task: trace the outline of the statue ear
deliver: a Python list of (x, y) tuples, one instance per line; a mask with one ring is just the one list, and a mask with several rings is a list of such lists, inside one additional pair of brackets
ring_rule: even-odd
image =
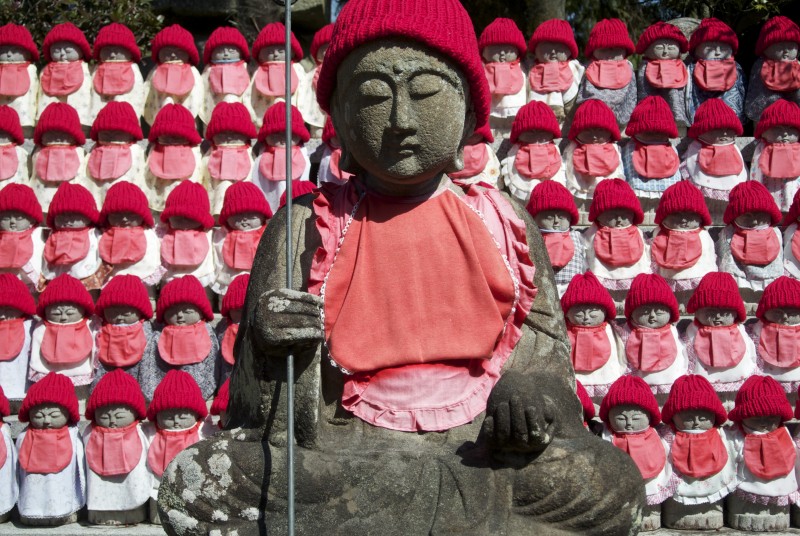
[(445, 171), (446, 173), (450, 173), (460, 171), (464, 168), (464, 164), (463, 149), (468, 139), (473, 135), (476, 125), (477, 120), (471, 100), (468, 99), (469, 106), (465, 114), (464, 128), (462, 133), (462, 137), (457, 151), (451, 163)]

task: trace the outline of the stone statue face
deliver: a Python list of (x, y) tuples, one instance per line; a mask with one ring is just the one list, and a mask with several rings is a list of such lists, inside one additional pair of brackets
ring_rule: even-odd
[(217, 146), (243, 146), (249, 141), (248, 137), (239, 133), (231, 131), (223, 131), (213, 137), (213, 143)]
[(762, 136), (765, 141), (769, 143), (797, 143), (800, 138), (800, 132), (797, 128), (784, 125), (779, 125), (770, 128), (763, 132)]
[(34, 220), (22, 212), (14, 211), (4, 211), (0, 213), (0, 231), (9, 232), (21, 232), (28, 229), (34, 225)]
[(643, 132), (636, 134), (633, 138), (644, 144), (664, 144), (669, 142), (669, 138), (666, 134), (659, 132)]
[(85, 310), (81, 307), (75, 304), (67, 302), (63, 302), (50, 305), (45, 308), (45, 318), (48, 322), (62, 324), (66, 324), (75, 323), (84, 318)]
[(172, 408), (160, 411), (157, 415), (157, 424), (160, 429), (173, 430), (181, 430), (190, 428), (195, 425), (200, 416), (195, 412), (184, 408)]
[(8, 132), (4, 130), (0, 130), (0, 146), (4, 146), (14, 144), (16, 144), (15, 140), (14, 140), (12, 135)]
[(103, 308), (103, 315), (106, 322), (116, 325), (130, 325), (135, 323), (142, 319), (140, 312), (136, 308), (125, 305), (121, 305), (117, 306), (111, 306)]
[(580, 132), (577, 136), (577, 141), (583, 144), (599, 144), (611, 142), (612, 134), (608, 130), (601, 128), (588, 128)]
[(67, 41), (57, 41), (50, 46), (50, 53), (52, 61), (61, 62), (67, 62), (81, 60), (83, 56), (81, 49), (77, 44)]
[(221, 45), (213, 49), (211, 56), (211, 63), (231, 63), (240, 61), (242, 54), (238, 47), (231, 45)]
[(158, 57), (159, 63), (171, 62), (178, 63), (187, 63), (189, 60), (189, 53), (181, 48), (173, 46), (164, 46), (159, 50)]
[(7, 306), (0, 306), (0, 321), (4, 321), (9, 320), (21, 318), (23, 317), (23, 313), (17, 309), (13, 307)]
[(678, 41), (673, 39), (667, 39), (663, 38), (655, 40), (653, 43), (652, 42), (645, 52), (645, 57), (651, 60), (665, 60), (678, 59), (680, 56), (680, 45)]
[(698, 309), (695, 313), (695, 319), (701, 324), (705, 326), (730, 326), (734, 324), (736, 317), (736, 313), (734, 310), (720, 307), (704, 307)]
[(115, 45), (108, 45), (101, 48), (99, 52), (99, 57), (101, 62), (111, 61), (112, 62), (131, 62), (133, 58), (131, 53), (127, 48)]
[(54, 222), (56, 229), (79, 229), (88, 227), (91, 222), (89, 218), (82, 214), (71, 212), (66, 212), (61, 214), (55, 215)]
[(715, 415), (713, 411), (699, 410), (688, 410), (679, 412), (673, 415), (673, 423), (678, 431), (695, 430), (709, 430), (714, 427), (715, 421)]
[(102, 145), (119, 144), (127, 144), (134, 143), (134, 137), (125, 132), (117, 130), (105, 130), (98, 133), (98, 143)]
[(800, 43), (791, 41), (782, 41), (769, 46), (764, 50), (764, 56), (768, 59), (779, 61), (795, 61), (798, 57), (798, 51), (800, 48)]
[(620, 61), (625, 59), (625, 49), (621, 47), (611, 47), (609, 48), (599, 48), (594, 50), (593, 55), (594, 59), (598, 60), (615, 61)]
[(233, 309), (230, 309), (228, 313), (230, 318), (231, 323), (235, 324), (239, 324), (241, 321), (243, 310), (242, 308), (237, 308)]
[(792, 326), (800, 324), (800, 309), (796, 308), (774, 308), (766, 311), (765, 313), (765, 317), (768, 321), (773, 323)]
[(694, 53), (696, 58), (706, 60), (721, 60), (729, 58), (733, 55), (733, 49), (729, 44), (716, 41), (706, 41), (700, 43), (695, 49)]
[(485, 62), (512, 62), (518, 59), (518, 52), (517, 48), (511, 45), (499, 44), (497, 45), (489, 45), (484, 48), (482, 52), (482, 57)]
[(635, 326), (643, 328), (656, 329), (661, 328), (670, 323), (671, 313), (669, 308), (662, 304), (645, 304), (634, 309), (631, 316), (631, 321)]
[[(275, 147), (286, 147), (286, 136), (284, 132), (278, 132), (276, 133), (270, 134), (265, 137), (265, 143), (270, 146)], [(295, 146), (300, 143), (300, 137), (296, 135), (292, 135), (292, 145)]]
[(235, 230), (244, 231), (248, 231), (257, 229), (263, 226), (265, 222), (265, 218), (262, 214), (255, 212), (245, 212), (237, 214), (228, 217), (227, 222), (228, 226)]
[(598, 215), (597, 220), (600, 225), (604, 227), (621, 228), (629, 227), (634, 222), (634, 214), (632, 210), (621, 208), (614, 208), (603, 212)]
[(173, 135), (162, 135), (157, 138), (157, 142), (161, 145), (188, 145), (188, 141), (185, 137), (181, 136)]
[(135, 413), (130, 406), (119, 404), (102, 406), (94, 411), (95, 421), (98, 426), (106, 428), (123, 428), (132, 424), (137, 420)]
[(764, 228), (771, 225), (771, 217), (769, 213), (760, 211), (755, 211), (751, 212), (747, 212), (738, 216), (734, 221), (737, 226), (743, 229), (747, 229)]
[(543, 210), (534, 217), (534, 220), (539, 228), (544, 230), (567, 231), (571, 225), (571, 218), (568, 212), (561, 210)]
[(764, 416), (759, 416), (749, 417), (742, 420), (742, 424), (746, 427), (755, 432), (771, 432), (777, 429), (781, 424), (781, 417), (778, 415), (768, 415)]
[(523, 132), (518, 136), (518, 144), (538, 144), (551, 143), (554, 138), (553, 134), (547, 131), (539, 130), (532, 130)]
[(650, 421), (649, 414), (639, 406), (631, 404), (623, 404), (609, 408), (609, 423), (612, 429), (617, 432), (638, 432), (646, 430), (650, 425)]
[(142, 225), (143, 219), (141, 216), (132, 212), (114, 212), (108, 214), (108, 222), (110, 226), (115, 227), (124, 227), (122, 228), (138, 227)]
[(169, 218), (169, 223), (170, 227), (174, 230), (189, 230), (200, 229), (202, 226), (201, 222), (199, 222), (193, 219), (182, 216), (174, 216)]
[(49, 130), (51, 131), (44, 132), (41, 137), (41, 142), (43, 146), (60, 145), (75, 145), (75, 138), (71, 135), (65, 132), (56, 130)]
[(31, 60), (31, 55), (27, 50), (21, 47), (10, 45), (0, 45), (0, 63), (14, 63), (27, 62)]
[(735, 130), (728, 128), (723, 128), (719, 129), (714, 129), (700, 135), (698, 139), (702, 142), (711, 145), (723, 145), (732, 143), (735, 141), (736, 135)]
[(281, 62), (285, 61), (285, 49), (283, 45), (271, 45), (262, 48), (260, 51), (257, 59), (259, 63), (270, 62)]
[(320, 46), (317, 51), (316, 57), (316, 61), (321, 63), (324, 59), (325, 54), (327, 50), (329, 47), (329, 43), (327, 43)]
[(67, 411), (60, 405), (49, 403), (34, 406), (29, 412), (29, 422), (31, 427), (35, 429), (57, 429), (62, 428), (67, 425), (68, 421)]
[(537, 62), (541, 63), (550, 62), (560, 62), (569, 61), (571, 54), (569, 47), (562, 43), (544, 41), (537, 44), (534, 51), (534, 55)]
[(698, 229), (702, 223), (702, 217), (698, 214), (694, 212), (675, 212), (665, 217), (662, 221), (662, 225), (668, 229), (677, 230), (689, 230)]
[(165, 312), (164, 316), (165, 320), (168, 325), (194, 325), (201, 321), (202, 315), (198, 307), (188, 303), (180, 303), (168, 308)]
[(605, 320), (606, 314), (605, 309), (595, 304), (578, 304), (569, 308), (566, 315), (570, 323), (576, 326), (592, 327), (601, 325)]

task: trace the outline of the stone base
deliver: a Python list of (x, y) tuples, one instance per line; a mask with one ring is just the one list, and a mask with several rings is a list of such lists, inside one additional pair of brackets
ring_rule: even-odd
[(661, 527), (661, 507), (660, 503), (655, 505), (646, 505), (643, 509), (642, 513), (643, 519), (641, 529), (642, 532), (654, 531)]
[(684, 505), (670, 498), (662, 504), (662, 525), (667, 528), (685, 530), (714, 530), (722, 528), (724, 524), (723, 507), (722, 501), (707, 504), (689, 505)]
[(11, 517), (11, 511), (7, 512), (7, 513), (0, 515), (0, 524), (3, 523), (5, 523), (9, 521)]
[(117, 526), (128, 525), (133, 525), (147, 521), (149, 511), (148, 502), (135, 509), (120, 511), (108, 511), (88, 510), (88, 522), (97, 525)]
[(790, 505), (790, 521), (792, 527), (800, 527), (800, 507), (794, 504)]
[(60, 526), (77, 522), (78, 518), (78, 512), (65, 516), (50, 518), (33, 518), (20, 515), (20, 523), (27, 526), (53, 527)]
[(789, 506), (768, 505), (754, 504), (744, 500), (732, 493), (727, 499), (727, 508), (726, 521), (728, 526), (737, 530), (758, 532), (779, 531), (788, 529), (790, 525), (790, 513)]
[(148, 502), (148, 506), (150, 523), (157, 525), (162, 525), (160, 518), (157, 507), (157, 501), (151, 498)]

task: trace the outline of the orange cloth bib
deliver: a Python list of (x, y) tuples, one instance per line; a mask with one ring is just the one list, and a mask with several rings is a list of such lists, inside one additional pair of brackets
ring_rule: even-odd
[(42, 90), (46, 94), (50, 96), (65, 96), (76, 92), (81, 86), (84, 80), (83, 65), (83, 61), (60, 62), (50, 62), (45, 65), (40, 77)]
[(706, 60), (700, 59), (696, 61), (693, 73), (693, 79), (702, 90), (714, 92), (723, 92), (732, 88), (736, 81), (737, 75), (737, 70), (734, 58), (729, 58), (720, 60)]
[(794, 470), (797, 453), (791, 437), (783, 425), (773, 431), (765, 434), (746, 434), (744, 442), (744, 459), (746, 467), (757, 477), (764, 480), (771, 480), (785, 476)]
[(588, 65), (585, 72), (586, 77), (596, 88), (617, 90), (623, 88), (629, 84), (632, 78), (633, 74), (632, 70), (627, 60), (592, 60)]
[(655, 329), (633, 327), (626, 343), (625, 349), (628, 362), (639, 371), (646, 372), (657, 372), (665, 370), (674, 363), (678, 350), (676, 341), (671, 329), (673, 325), (668, 325)]
[(600, 326), (577, 326), (567, 323), (567, 330), (571, 345), (571, 358), (573, 366), (576, 372), (586, 373), (598, 370), (608, 362), (611, 354), (611, 343), (606, 332), (607, 323), (603, 322)]
[(21, 232), (5, 231), (0, 231), (0, 268), (5, 269), (18, 269), (26, 265), (31, 258), (33, 253), (33, 246), (32, 233), (37, 229), (33, 227)]
[(730, 368), (739, 364), (744, 356), (746, 349), (746, 344), (736, 324), (729, 326), (704, 326), (695, 321), (695, 325), (698, 329), (694, 342), (694, 349), (697, 356), (705, 366), (717, 368)]
[(639, 433), (613, 433), (612, 438), (613, 444), (631, 456), (644, 479), (649, 479), (658, 475), (666, 465), (666, 452), (658, 434), (654, 428), (651, 427)]
[(158, 348), (161, 358), (168, 363), (176, 366), (189, 365), (202, 362), (210, 353), (212, 346), (212, 342), (206, 327), (206, 323), (202, 321), (191, 325), (168, 325), (164, 327), (158, 341)]
[(723, 469), (728, 460), (728, 454), (719, 432), (715, 427), (700, 434), (692, 434), (680, 431), (676, 431), (671, 450), (671, 454), (674, 468), (682, 474), (689, 477), (701, 479), (709, 477), (718, 473)]
[(27, 430), (19, 451), (19, 464), (28, 474), (50, 474), (59, 473), (70, 464), (73, 456), (73, 447), (68, 426), (55, 429), (35, 429), (29, 426)]
[(111, 367), (124, 367), (133, 365), (139, 362), (142, 358), (147, 341), (143, 326), (143, 320), (131, 325), (116, 325), (108, 323), (103, 325), (97, 337), (98, 359), (105, 365)]
[(133, 67), (131, 62), (99, 62), (93, 78), (93, 86), (97, 94), (105, 96), (116, 96), (126, 94), (132, 90), (135, 82)]
[(592, 242), (595, 254), (604, 264), (614, 267), (634, 265), (644, 254), (644, 243), (637, 226), (633, 225), (626, 228), (599, 227)]
[(45, 329), (40, 348), (42, 356), (51, 365), (76, 365), (91, 357), (93, 346), (93, 336), (85, 318), (78, 322), (71, 324), (60, 324), (44, 321)]
[(92, 471), (101, 476), (109, 477), (129, 474), (139, 462), (143, 449), (143, 445), (138, 433), (138, 421), (123, 428), (109, 428), (93, 425), (89, 439), (86, 446), (86, 458), (87, 464)]
[(484, 68), (490, 91), (492, 95), (502, 96), (513, 95), (519, 92), (522, 87), (524, 80), (524, 75), (521, 70), (519, 59), (512, 62), (492, 62), (484, 64)]
[(651, 246), (651, 258), (661, 267), (674, 270), (682, 270), (695, 265), (702, 255), (702, 244), (700, 238), (701, 228), (689, 231), (678, 231), (660, 227), (658, 235), (653, 240)]

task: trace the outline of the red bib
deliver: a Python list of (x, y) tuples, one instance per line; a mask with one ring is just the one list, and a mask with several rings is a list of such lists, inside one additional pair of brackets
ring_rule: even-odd
[[(331, 154), (329, 164), (330, 172), (338, 179), (344, 181), (348, 180), (354, 175), (351, 173), (342, 171), (340, 167), (340, 161), (342, 153), (341, 148), (336, 148)], [(468, 165), (467, 159), (468, 159), (466, 147), (465, 148), (465, 168), (460, 172), (456, 172), (450, 175), (451, 177), (458, 178), (462, 177), (461, 173), (465, 173)], [(484, 151), (487, 161), (488, 159), (488, 154)], [(463, 177), (469, 177), (474, 175), (463, 175)], [(483, 170), (482, 167), (479, 172)]]
[[(283, 147), (275, 147), (267, 145), (260, 157), (259, 166), (259, 173), (268, 180), (279, 182), (286, 180), (286, 149)], [(292, 180), (298, 180), (302, 176), (306, 166), (305, 159), (299, 146), (293, 146), (291, 150), (292, 166)]]
[(194, 154), (191, 146), (185, 145), (163, 145), (155, 143), (150, 152), (148, 159), (148, 167), (153, 174), (160, 179), (167, 180), (181, 180), (190, 178), (195, 170), (196, 163)]
[(131, 62), (111, 62), (107, 61), (99, 63), (94, 74), (93, 83), (94, 90), (100, 95), (110, 97), (126, 94), (132, 90), (134, 85), (135, 79), (133, 67)]
[(162, 63), (157, 66), (152, 81), (153, 86), (160, 92), (168, 95), (183, 96), (188, 94), (192, 91), (195, 82), (191, 64), (178, 62), (176, 63)]
[(668, 324), (660, 328), (654, 329), (633, 327), (626, 343), (626, 356), (630, 364), (636, 369), (642, 372), (657, 372), (665, 370), (674, 363), (678, 350), (676, 341), (671, 329), (672, 325)]
[(260, 240), (266, 226), (263, 226), (258, 229), (251, 231), (243, 231), (235, 230), (229, 231), (224, 240), (222, 251), (224, 261), (227, 266), (235, 270), (242, 270), (249, 271), (252, 267), (255, 254)]
[(642, 257), (644, 250), (644, 243), (637, 226), (632, 225), (626, 228), (599, 227), (593, 241), (593, 247), (596, 255), (603, 263), (613, 267), (634, 265)]
[(19, 464), (28, 474), (53, 474), (61, 472), (70, 464), (73, 456), (73, 447), (68, 426), (56, 429), (35, 429), (29, 426), (26, 432), (19, 451)]
[[(460, 171), (450, 173), (449, 176), (455, 179), (473, 177), (480, 174), (484, 170), (489, 159), (488, 151), (483, 141), (472, 145), (465, 145), (463, 149), (464, 168)], [(337, 149), (340, 158), (341, 153), (341, 149)], [(337, 162), (337, 170), (338, 168), (338, 160)]]
[(632, 70), (627, 60), (592, 60), (588, 65), (585, 72), (586, 77), (596, 88), (617, 90), (627, 86), (631, 81), (633, 74)]
[(796, 259), (800, 260), (800, 232), (799, 234), (796, 229), (792, 237), (791, 250), (795, 258)]
[(661, 267), (674, 270), (682, 270), (694, 266), (702, 255), (702, 247), (700, 236), (701, 228), (688, 231), (677, 231), (661, 226), (651, 245), (651, 258)]
[(800, 64), (797, 60), (789, 61), (782, 61), (765, 59), (762, 64), (760, 74), (765, 86), (770, 90), (780, 92), (786, 92), (795, 91), (800, 88)]
[(0, 95), (10, 97), (18, 97), (26, 94), (30, 88), (30, 76), (28, 73), (29, 62), (21, 63), (0, 63)]
[(147, 461), (148, 465), (155, 475), (160, 478), (168, 465), (181, 451), (199, 441), (198, 431), (201, 421), (198, 421), (195, 425), (190, 428), (183, 430), (162, 430), (156, 426), (156, 433), (152, 440), (148, 452)]
[(721, 368), (732, 368), (739, 364), (744, 356), (746, 351), (745, 341), (736, 324), (729, 326), (705, 326), (695, 320), (694, 323), (698, 330), (694, 342), (694, 350), (699, 360), (708, 367)]
[(44, 321), (45, 328), (43, 339), (41, 343), (41, 354), (50, 365), (77, 365), (90, 357), (93, 349), (93, 337), (85, 318), (78, 322), (71, 324), (61, 324)]
[(613, 433), (612, 438), (613, 444), (631, 456), (644, 479), (649, 479), (658, 475), (666, 465), (666, 452), (658, 434), (654, 428), (650, 427), (639, 433)]
[(562, 268), (568, 264), (572, 259), (575, 253), (574, 242), (569, 231), (564, 232), (551, 232), (541, 233), (553, 268)]
[(202, 362), (209, 354), (213, 344), (206, 328), (206, 323), (202, 321), (191, 325), (165, 325), (158, 340), (158, 348), (161, 358), (169, 364), (177, 366), (196, 364)]
[(635, 148), (633, 152), (632, 158), (634, 169), (640, 176), (651, 179), (661, 179), (671, 177), (676, 173), (680, 164), (680, 161), (676, 151), (669, 143), (665, 144), (645, 144), (635, 141)]
[(512, 62), (492, 62), (483, 64), (490, 91), (493, 96), (504, 96), (517, 94), (522, 88), (524, 80), (524, 75), (521, 70), (520, 65), (520, 60), (518, 59)]
[(648, 60), (645, 70), (645, 78), (654, 88), (665, 89), (682, 88), (686, 86), (688, 82), (688, 72), (685, 64), (679, 59), (667, 60)]
[(130, 170), (132, 163), (132, 157), (130, 144), (113, 144), (105, 145), (97, 144), (89, 154), (88, 163), (88, 169), (92, 178), (96, 180), (105, 181), (117, 179), (121, 177)]
[(737, 70), (735, 60), (733, 57), (720, 60), (707, 60), (697, 59), (693, 73), (693, 78), (696, 84), (702, 89), (706, 91), (717, 92), (723, 92), (732, 88), (736, 81), (737, 77)]
[(766, 266), (775, 260), (778, 256), (781, 250), (779, 239), (772, 227), (765, 229), (742, 229), (735, 226), (735, 230), (730, 245), (732, 254), (735, 259), (740, 262), (747, 265)]
[(15, 144), (9, 144), (0, 146), (0, 180), (6, 180), (14, 176), (17, 172), (19, 168), (19, 161)]
[(567, 323), (567, 330), (571, 346), (571, 359), (575, 372), (588, 373), (593, 372), (599, 369), (607, 363), (611, 354), (611, 343), (606, 332), (606, 321), (597, 326), (578, 326)]
[(123, 428), (109, 428), (93, 425), (91, 430), (91, 434), (87, 443), (85, 453), (88, 466), (95, 473), (101, 476), (109, 477), (129, 474), (139, 462), (143, 449), (143, 445), (138, 433), (138, 421)]
[(69, 145), (42, 146), (37, 155), (35, 166), (36, 173), (39, 178), (46, 182), (64, 182), (74, 179), (78, 174), (80, 163), (77, 147)]
[(595, 144), (578, 144), (574, 150), (572, 159), (575, 170), (582, 174), (596, 177), (607, 176), (616, 170), (619, 165), (620, 157), (615, 145), (612, 143), (603, 143)]
[(800, 365), (800, 326), (790, 326), (769, 322), (763, 322), (758, 347), (759, 356), (766, 362), (776, 367), (785, 368), (794, 368)]
[[(260, 64), (254, 76), (254, 81), (256, 89), (263, 95), (274, 97), (281, 97), (285, 96), (285, 62), (267, 62)], [(295, 93), (299, 84), (299, 80), (292, 63), (291, 74), (291, 94)]]
[(529, 82), (532, 90), (539, 93), (564, 92), (570, 88), (574, 81), (574, 77), (568, 61), (562, 62), (552, 62), (538, 63), (530, 70), (529, 77)]
[(172, 266), (198, 266), (203, 262), (207, 255), (210, 248), (206, 232), (199, 230), (176, 230), (170, 229), (162, 239), (161, 244), (161, 259)]
[(65, 96), (76, 92), (81, 86), (84, 80), (83, 63), (80, 59), (76, 61), (62, 62), (50, 62), (46, 64), (41, 74), (41, 86), (44, 93), (50, 96)]
[(61, 266), (73, 264), (83, 259), (88, 255), (90, 246), (90, 233), (93, 232), (93, 228), (88, 227), (79, 229), (59, 229), (52, 232), (45, 242), (44, 255), (45, 260), (52, 265)]
[(0, 231), (0, 269), (18, 269), (23, 267), (31, 259), (33, 252), (33, 245), (32, 234), (36, 229), (34, 226), (24, 231), (19, 232), (5, 231)]
[(110, 367), (124, 367), (136, 364), (141, 360), (147, 341), (143, 327), (144, 320), (131, 325), (117, 325), (105, 323), (102, 327), (97, 337), (98, 357), (103, 364)]
[(126, 263), (135, 263), (141, 260), (144, 256), (146, 251), (147, 243), (143, 227), (137, 227), (125, 228), (123, 227), (109, 227), (102, 235), (99, 241), (99, 253), (101, 258), (108, 264), (115, 265)]
[(234, 350), (235, 341), (239, 330), (239, 324), (230, 324), (225, 331), (221, 345), (221, 351), (224, 361), (230, 365), (234, 365), (235, 361)]
[[(8, 319), (0, 321), (0, 339), (3, 343), (0, 347), (0, 361), (9, 361), (14, 359), (21, 353), (25, 340), (25, 333), (24, 318)], [(4, 442), (0, 438), (0, 443)], [(3, 463), (0, 463), (0, 467), (2, 467)]]
[(521, 145), (515, 157), (514, 167), (523, 178), (545, 180), (552, 178), (560, 169), (562, 162), (558, 149), (554, 143), (546, 143), (542, 144), (533, 144)]
[(249, 85), (250, 80), (246, 65), (244, 61), (232, 63), (211, 64), (209, 71), (209, 81), (212, 92), (217, 95), (222, 95), (229, 94), (238, 96), (242, 95)]
[(700, 168), (705, 174), (713, 176), (731, 176), (738, 175), (743, 170), (744, 164), (740, 153), (733, 143), (725, 145), (713, 145), (703, 144), (699, 152), (698, 161)]
[(800, 176), (800, 143), (777, 143), (773, 144), (765, 144), (762, 149), (758, 164), (761, 171), (767, 177), (779, 179), (795, 179)]
[(214, 180), (240, 181), (246, 179), (249, 175), (251, 170), (252, 164), (250, 156), (250, 148), (247, 144), (240, 146), (214, 146), (209, 157), (207, 168), (210, 175)]
[(671, 452), (673, 467), (683, 475), (693, 478), (703, 479), (719, 473), (724, 467), (728, 460), (728, 454), (719, 432), (715, 427), (700, 434), (693, 434), (680, 431), (676, 431), (674, 441), (672, 445)]
[(795, 445), (785, 426), (781, 426), (774, 431), (764, 434), (758, 434), (746, 433), (744, 441), (744, 459), (746, 467), (758, 478), (764, 480), (771, 480), (785, 476), (794, 470), (797, 453)]

